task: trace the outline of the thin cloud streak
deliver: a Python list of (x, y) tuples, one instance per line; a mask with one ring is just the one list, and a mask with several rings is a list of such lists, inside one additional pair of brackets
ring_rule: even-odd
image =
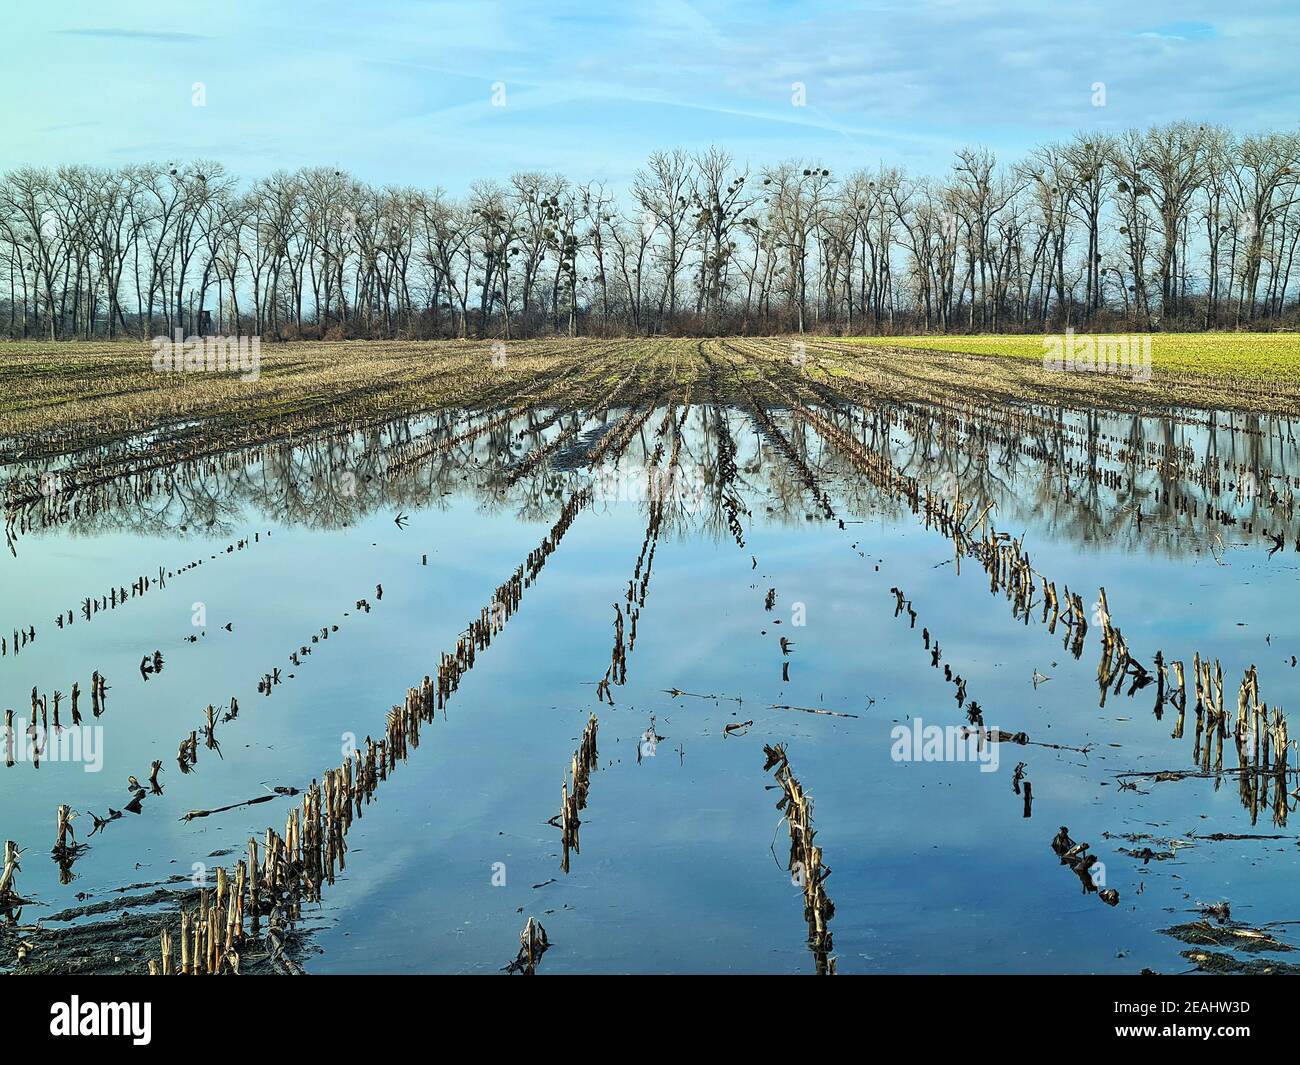
[(100, 38), (150, 41), (169, 43), (204, 41), (214, 39), (206, 35), (175, 31), (149, 31), (114, 28), (87, 28), (85, 29), (67, 29), (52, 31), (56, 34), (66, 36), (78, 36)]

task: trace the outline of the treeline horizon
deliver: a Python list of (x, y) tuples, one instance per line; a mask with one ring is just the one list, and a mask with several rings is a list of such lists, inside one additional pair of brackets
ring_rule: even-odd
[(1296, 327), (1300, 320), (1296, 255), (1300, 234), (1300, 133), (1245, 134), (1185, 122), (1112, 134), (1080, 133), (1006, 164), (984, 148), (963, 148), (944, 176), (910, 175), (895, 165), (838, 174), (819, 164), (794, 160), (752, 170), (721, 149), (655, 151), (625, 191), (529, 170), (475, 185), (459, 199), (440, 189), (366, 185), (334, 167), (310, 167), (242, 184), (217, 162), (14, 169), (0, 177), (0, 336), (51, 340), (225, 334), (297, 339), (763, 334), (786, 333), (1046, 332), (1051, 329), (1155, 331)]

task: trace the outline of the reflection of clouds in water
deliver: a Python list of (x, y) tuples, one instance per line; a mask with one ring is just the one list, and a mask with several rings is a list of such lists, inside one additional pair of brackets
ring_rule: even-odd
[[(399, 505), (420, 525), (421, 510), (449, 509), (437, 526), (437, 612), (424, 590), (384, 577), (386, 617), (343, 627), (349, 661), (312, 660), (330, 698), (308, 677), (276, 691), (276, 711), (254, 725), (258, 745), (223, 765), (240, 797), (281, 772), (317, 767), (323, 746), (382, 710), (394, 681), (428, 667), (428, 626), (462, 621), (461, 603), (479, 609), (484, 594), (538, 539), (521, 516), (547, 515), (587, 480), (581, 455), (567, 473), (543, 469), (502, 493), (499, 472), (513, 461), (491, 434), (386, 480), (385, 442), (406, 437), (403, 427), (262, 452), (255, 463), (213, 471), (199, 467), (151, 500), (80, 517), (69, 528), (78, 532), (120, 532), (146, 506), (160, 531), (179, 517), (198, 536), (207, 512), (241, 530), (251, 515), (279, 516), (298, 527), (282, 552), (251, 553), (237, 566), (202, 572), (251, 603), (274, 587), (276, 611), (247, 610), (230, 639), (175, 655), (176, 681), (201, 690), (214, 677), (247, 673), (221, 653), (281, 646), (278, 634), (334, 615), (338, 588), (320, 575), (358, 573), (385, 563), (408, 575), (420, 550), (388, 520)], [(657, 806), (613, 775), (592, 821), (589, 855), (602, 866), (591, 897), (640, 914), (683, 901), (660, 945), (674, 965), (702, 965), (733, 944), (741, 965), (771, 967), (773, 955), (752, 945), (782, 926), (793, 951), (785, 878), (771, 869), (772, 816), (761, 792), (737, 792), (757, 767), (735, 768), (742, 745), (705, 742), (733, 718), (734, 704), (665, 702), (663, 686), (771, 699), (772, 674), (754, 669), (774, 643), (756, 634), (748, 552), (707, 543), (721, 488), (703, 476), (700, 515), (687, 514), (696, 474), (715, 470), (719, 444), (711, 410), (695, 409), (683, 425), (680, 478), (668, 492), (669, 516), (687, 536), (656, 561), (655, 596), (636, 650), (648, 667), (627, 686), (627, 701), (662, 710), (672, 749), (646, 768)], [(467, 895), (455, 883), (484, 885), (483, 870), (507, 852), (532, 861), (540, 834), (529, 810), (554, 787), (556, 762), (572, 750), (557, 720), (579, 727), (573, 705), (589, 675), (592, 633), (604, 635), (609, 590), (622, 589), (644, 499), (584, 516), (586, 541), (557, 552), (536, 598), (511, 623), (511, 645), (492, 650), (452, 715), (453, 729), (402, 770), (411, 791), (455, 812), (417, 832), (385, 805), (365, 821), (356, 867), (339, 895), (340, 931), (325, 930), (324, 969), (368, 965), (473, 967), (498, 950), (514, 905), (466, 924)], [(864, 714), (851, 728), (817, 719), (785, 721), (825, 809), (846, 958), (860, 957), (856, 916), (886, 906), (890, 935), (917, 965), (1023, 966), (1025, 937), (1080, 967), (1096, 965), (1097, 954), (1079, 953), (1079, 922), (1060, 922), (1059, 870), (1006, 831), (970, 838), (971, 819), (996, 826), (1006, 785), (965, 791), (961, 777), (935, 775), (951, 787), (917, 787), (917, 775), (863, 772), (881, 759), (890, 722)], [(858, 535), (806, 520), (808, 492), (740, 409), (725, 414), (737, 450), (734, 490), (752, 511), (754, 548), (765, 566), (781, 566), (781, 591), (811, 606), (798, 642), (799, 670), (828, 706), (848, 706), (866, 692), (895, 708), (926, 709), (924, 692), (871, 599), (882, 584), (845, 546)], [(1132, 536), (1160, 542), (1156, 520), (1107, 532), (1108, 515), (1130, 503), (1071, 474), (1068, 494), (1025, 437), (1006, 444), (991, 438), (981, 458), (920, 445), (893, 424), (881, 448), (930, 484), (948, 469), (971, 501), (983, 486), (1000, 492), (999, 520), (1024, 519), (1035, 551), (1054, 551), (1045, 568), (1088, 593), (1100, 571), (1134, 648), (1154, 649), (1153, 624), (1137, 618), (1135, 596), (1173, 587), (1190, 567), (1126, 554)], [(1032, 696), (1054, 739), (1072, 740), (1098, 725), (1096, 711), (1078, 696), (1092, 682), (1090, 665), (1046, 666), (1057, 651), (1007, 618), (978, 575), (953, 579), (945, 569), (934, 625), (977, 698), (1038, 665), (1055, 677)], [(1295, 472), (1294, 447), (1265, 422), (1258, 438), (1218, 428), (1108, 415), (1075, 424), (1102, 448), (1168, 442), (1191, 450), (1192, 470), (1205, 454)], [(842, 512), (863, 517), (898, 513), (838, 456), (782, 411), (775, 415), (821, 481), (858, 502)], [(942, 540), (920, 532), (911, 513), (872, 525), (873, 544), (910, 590), (942, 554)], [(993, 919), (1012, 915), (1026, 931), (1007, 946), (958, 922), (935, 938), (934, 912), (964, 912), (972, 883), (1004, 883), (997, 873), (1016, 861), (1024, 875), (988, 905)], [(1053, 803), (1094, 810), (1106, 765), (1042, 757), (1034, 769)], [(35, 548), (41, 581), (118, 563), (132, 568), (150, 544), (118, 557), (112, 539), (70, 552), (53, 536)], [(606, 922), (601, 937), (568, 936), (575, 965), (613, 968), (645, 947), (644, 921)], [(1244, 587), (1239, 574), (1211, 567), (1194, 578), (1230, 618), (1243, 608), (1285, 610), (1283, 587)], [(1227, 663), (1256, 655), (1259, 633), (1219, 632), (1219, 617), (1179, 617), (1179, 649), (1210, 645)], [(1127, 763), (1163, 767), (1172, 756), (1167, 723), (1151, 727), (1148, 712), (1113, 727)], [(924, 878), (926, 908), (918, 918), (914, 882), (882, 896), (880, 879), (855, 868), (854, 853)], [(611, 752), (658, 741), (641, 717), (611, 715)], [(150, 683), (134, 721), (116, 717), (118, 727), (168, 722), (168, 688)], [(1140, 819), (1167, 821), (1185, 807), (1187, 793), (1168, 788), (1143, 797)], [(150, 736), (126, 734), (106, 752), (108, 775), (141, 770), (135, 756)], [(746, 921), (718, 921), (737, 880), (751, 875)], [(411, 433), (455, 433), (464, 420), (452, 414), (410, 422)], [(707, 851), (729, 875), (705, 882), (687, 856)], [(1216, 829), (1248, 831), (1239, 812), (1215, 803)], [(654, 441), (635, 439), (626, 464), (645, 472)], [(71, 638), (102, 640), (110, 650), (113, 628), (89, 626)], [(1242, 885), (1252, 905), (1270, 904), (1270, 886)], [(429, 891), (431, 859), (441, 864), (449, 890)], [(66, 796), (80, 807), (102, 809), (97, 792)], [(1097, 559), (1072, 550), (1098, 530)], [(356, 495), (338, 492), (341, 470), (355, 474)], [(886, 820), (853, 816), (864, 808), (896, 811)], [(192, 599), (181, 585), (159, 610)], [(354, 526), (371, 514), (383, 516), (358, 536)], [(1153, 950), (1145, 940), (1134, 948), (1146, 965)], [(920, 831), (937, 846), (918, 857)], [(971, 816), (953, 821), (954, 795)], [(1114, 829), (1134, 827), (1120, 806)], [(203, 781), (174, 780), (180, 795)], [(42, 792), (33, 825), (51, 804)]]

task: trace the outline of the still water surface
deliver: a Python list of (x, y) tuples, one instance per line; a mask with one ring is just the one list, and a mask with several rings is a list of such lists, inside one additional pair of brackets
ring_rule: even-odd
[[(693, 407), (683, 425), (682, 465), (700, 473), (703, 499), (674, 506), (656, 544), (626, 683), (613, 688), (614, 707), (596, 700), (647, 526), (647, 501), (604, 489), (580, 515), (495, 641), (351, 833), (344, 875), (310, 914), (314, 972), (497, 972), (513, 956), (528, 915), (546, 925), (544, 972), (812, 972), (800, 893), (763, 744), (783, 743), (815, 815), (836, 914), (831, 924), (839, 972), (1133, 972), (1187, 970), (1186, 946), (1160, 930), (1194, 919), (1197, 905), (1230, 899), (1233, 917), (1256, 925), (1296, 919), (1292, 826), (1243, 808), (1234, 776), (1121, 785), (1118, 773), (1192, 768), (1192, 730), (1171, 740), (1171, 712), (1156, 720), (1152, 688), (1098, 703), (1095, 642), (1078, 659), (989, 585), (948, 540), (872, 492), (838, 456), (791, 416), (775, 413), (825, 487), (839, 521), (826, 521), (784, 458), (744, 411), (724, 415), (735, 444), (742, 544), (727, 530), (716, 476), (717, 416), (713, 408)], [(250, 836), (283, 824), (290, 797), (188, 821), (182, 815), (307, 785), (350, 740), (382, 732), (384, 715), (454, 641), (554, 521), (563, 498), (593, 481), (583, 458), (601, 427), (594, 421), (548, 467), (507, 488), (500, 470), (571, 423), (562, 419), (538, 435), (488, 434), (432, 461), (386, 477), (384, 455), (396, 434), (455, 431), (455, 422), (429, 421), (302, 444), (200, 477), (145, 506), (125, 505), (17, 535), (0, 563), (0, 629), (37, 626), (37, 641), (0, 660), (0, 702), (29, 717), (30, 691), (82, 689), (82, 709), (102, 736), (103, 763), (0, 767), (0, 835), (23, 846), (22, 891), (46, 904), (24, 914), (29, 920), (122, 887), (229, 865)], [(979, 465), (948, 457), (896, 427), (882, 444), (898, 466), (932, 483), (946, 468), (1000, 529), (1023, 535), (1036, 567), (1092, 602), (1103, 586), (1133, 653), (1221, 659), (1230, 702), (1244, 669), (1258, 665), (1264, 700), (1299, 707), (1296, 530), (1285, 502), (1270, 507), (1225, 492), (1207, 497), (1241, 520), (1288, 530), (1286, 548), (1271, 555), (1258, 529), (1174, 514), (1155, 499), (1169, 483), (1144, 468), (1118, 492), (992, 444)], [(1216, 416), (1168, 420), (1065, 416), (1096, 439), (1156, 441), (1246, 467), (1268, 487), (1300, 473), (1290, 426)], [(923, 627), (993, 726), (1061, 747), (1000, 744), (998, 765), (891, 758), (896, 725), (966, 723), (940, 668), (932, 668)], [(567, 875), (560, 868), (559, 812), (562, 780), (589, 714), (599, 716), (599, 769), (592, 776), (580, 851)], [(1061, 825), (1088, 842), (1120, 896), (1118, 907), (1085, 893), (1049, 843)], [(80, 813), (77, 836), (88, 844), (69, 885), (48, 856), (59, 802)], [(177, 745), (234, 696), (236, 719), (223, 723), (193, 772), (182, 774)], [(163, 567), (173, 575), (115, 610), (80, 617), (79, 603)], [(163, 791), (90, 838), (91, 815), (123, 808), (132, 773), (143, 781), (159, 759)], [(621, 482), (654, 450), (655, 414), (624, 457)], [(107, 710), (97, 723), (88, 717), (91, 671), (108, 677)], [(1033, 790), (1030, 817), (1011, 783), (1018, 761)], [(140, 661), (159, 650), (166, 664), (145, 680)], [(894, 616), (897, 586), (918, 614)], [(1094, 452), (1091, 467), (1120, 470), (1123, 463)], [(280, 670), (269, 696), (257, 694), (263, 674)], [(1282, 837), (1205, 841), (1211, 833)], [(69, 628), (53, 624), (60, 609), (77, 615)]]

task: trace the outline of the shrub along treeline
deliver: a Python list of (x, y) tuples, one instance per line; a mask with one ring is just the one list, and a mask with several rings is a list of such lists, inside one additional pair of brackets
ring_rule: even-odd
[(1296, 253), (1300, 230), (1300, 134), (1236, 135), (1224, 129), (1183, 123), (1115, 135), (1083, 133), (1006, 165), (984, 149), (963, 149), (943, 177), (913, 177), (895, 166), (843, 174), (803, 161), (750, 170), (721, 150), (655, 152), (625, 191), (531, 171), (476, 185), (463, 200), (439, 190), (369, 186), (330, 166), (305, 169), (241, 185), (216, 162), (101, 168), (17, 169), (0, 178), (0, 335), (61, 339), (213, 332), (281, 337), (518, 337), (542, 334), (895, 333), (923, 331), (1040, 331), (1060, 327), (1147, 330), (1296, 326)]

